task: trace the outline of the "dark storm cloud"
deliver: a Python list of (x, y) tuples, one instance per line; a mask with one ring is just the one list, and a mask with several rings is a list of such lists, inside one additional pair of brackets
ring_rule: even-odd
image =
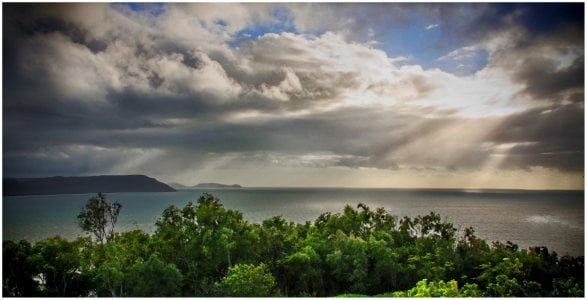
[[(413, 117), (397, 115), (392, 112), (368, 109), (344, 109), (326, 113), (300, 117), (272, 119), (263, 121), (251, 121), (244, 123), (223, 122), (216, 120), (199, 120), (195, 118), (191, 123), (164, 128), (147, 128), (135, 131), (118, 130), (96, 131), (84, 140), (82, 136), (74, 138), (87, 143), (94, 138), (101, 145), (111, 147), (121, 147), (125, 146), (141, 148), (178, 148), (193, 149), (203, 152), (214, 152), (225, 153), (235, 151), (273, 151), (297, 153), (316, 151), (331, 151), (338, 154), (369, 155), (375, 149), (389, 147), (391, 138), (399, 143), (405, 139), (402, 122), (418, 120)], [(375, 141), (376, 136), (387, 135), (391, 137), (380, 142)], [(397, 137), (393, 137), (393, 133), (397, 133)]]
[(21, 155), (17, 154), (4, 153), (3, 158), (3, 171), (6, 177), (36, 177), (57, 176), (86, 175), (109, 174), (112, 172), (112, 166), (123, 164), (131, 158), (129, 155), (124, 155), (120, 148), (113, 151), (91, 151), (91, 149), (75, 149), (63, 148), (61, 149), (52, 149), (43, 153), (34, 155), (26, 154)]
[(562, 106), (553, 106), (549, 108), (541, 108), (533, 109), (507, 117), (501, 125), (495, 130), (491, 140), (500, 143), (519, 143), (510, 150), (506, 159), (503, 163), (503, 168), (525, 168), (533, 166), (538, 166), (558, 169), (566, 171), (582, 171), (584, 167), (584, 109), (582, 103)]
[(584, 133), (583, 120), (584, 110), (580, 104), (574, 105), (555, 106), (543, 108), (536, 108), (520, 113), (514, 114), (506, 118), (496, 132), (495, 137), (496, 141), (509, 143), (514, 142), (532, 142), (549, 141), (576, 149), (584, 143), (580, 140)]
[[(371, 92), (386, 100), (393, 97), (417, 101), (433, 94), (440, 87), (434, 77), (417, 68), (406, 75), (393, 66), (384, 52), (365, 46), (347, 42), (334, 33), (311, 37), (294, 34), (272, 34), (241, 43), (238, 48), (229, 48), (222, 41), (228, 34), (216, 28), (199, 28), (217, 39), (218, 45), (201, 38), (202, 32), (186, 32), (183, 39), (168, 35), (182, 31), (177, 23), (161, 24), (148, 12), (146, 20), (116, 14), (103, 4), (90, 7), (107, 11), (110, 21), (93, 27), (79, 17), (73, 21), (69, 6), (14, 5), (4, 4), (4, 24), (3, 159), (5, 176), (44, 176), (124, 172), (169, 173), (182, 168), (201, 168), (209, 160), (225, 160), (239, 164), (270, 161), (315, 168), (333, 167), (392, 169), (410, 168), (479, 169), (495, 152), (484, 144), (514, 144), (503, 163), (503, 168), (526, 168), (538, 166), (571, 171), (583, 170), (583, 57), (561, 69), (549, 58), (529, 57), (523, 67), (513, 71), (515, 80), (525, 85), (523, 92), (536, 98), (559, 99), (549, 113), (543, 109), (532, 109), (507, 117), (467, 118), (457, 116), (458, 110), (423, 105), (404, 108), (397, 106), (339, 104), (348, 99)], [(327, 4), (292, 7), (311, 9), (333, 19), (335, 23), (322, 22), (330, 31), (356, 11), (350, 30), (365, 33), (375, 23), (404, 26), (409, 20), (408, 11), (431, 18), (464, 15), (473, 7), (474, 16), (487, 16), (472, 27), (490, 32), (505, 30), (512, 24), (532, 23), (533, 18), (510, 21), (514, 10), (508, 6), (477, 5), (387, 5), (383, 6)], [(554, 41), (555, 32), (549, 32), (551, 26), (564, 28), (576, 24), (553, 17), (546, 29), (536, 24), (527, 28), (543, 44)], [(486, 21), (496, 17), (497, 25), (491, 30)], [(540, 32), (546, 32), (554, 38), (542, 39)], [(562, 106), (564, 98), (576, 104)], [(515, 60), (519, 52), (506, 58)], [(415, 91), (403, 96), (406, 89)], [(379, 75), (375, 67), (384, 69)], [(168, 13), (163, 9), (156, 14)]]
[[(521, 15), (518, 20), (527, 30), (529, 40), (539, 39), (543, 36), (556, 39), (560, 41), (566, 41), (573, 40), (578, 43), (584, 39), (584, 30), (583, 26), (584, 22), (584, 3), (538, 3), (531, 5), (520, 7)], [(518, 6), (522, 6), (520, 3)]]
[(106, 42), (87, 38), (87, 33), (82, 29), (72, 23), (67, 23), (64, 21), (54, 17), (44, 17), (46, 18), (41, 18), (35, 21), (31, 28), (23, 28), (32, 34), (39, 33), (44, 33), (59, 32), (70, 38), (72, 42), (87, 46), (94, 54), (105, 50), (107, 46)]
[(584, 38), (583, 30), (584, 16), (582, 3), (539, 3), (531, 4), (509, 3), (476, 3), (474, 4), (440, 4), (433, 6), (440, 17), (441, 26), (447, 29), (442, 32), (447, 42), (464, 39), (470, 43), (478, 42), (518, 27), (524, 30), (523, 35), (514, 42), (516, 48), (524, 48), (530, 46), (534, 43), (547, 39), (557, 42), (581, 44)]
[(520, 69), (516, 70), (515, 79), (527, 86), (523, 91), (536, 99), (545, 99), (558, 102), (565, 99), (563, 92), (573, 89), (578, 90), (582, 90), (584, 86), (584, 75), (585, 71), (584, 66), (585, 64), (583, 56), (577, 58), (567, 67), (557, 70), (557, 66), (553, 60), (543, 57), (539, 58), (531, 57), (525, 60)]
[[(10, 153), (30, 150), (49, 145), (72, 144), (84, 144), (100, 146), (114, 146), (161, 147), (160, 144), (184, 147), (213, 147), (218, 143), (224, 152), (231, 148), (236, 149), (232, 143), (244, 139), (262, 144), (262, 140), (254, 139), (246, 134), (248, 130), (257, 130), (244, 125), (225, 125), (222, 120), (228, 115), (243, 109), (260, 109), (270, 111), (278, 109), (257, 98), (243, 100), (235, 105), (220, 104), (213, 102), (214, 96), (204, 93), (170, 97), (126, 91), (121, 93), (112, 92), (107, 96), (108, 104), (103, 106), (90, 105), (81, 101), (73, 102), (63, 102), (48, 95), (43, 97), (21, 98), (21, 101), (4, 106), (4, 136), (5, 142), (4, 151)], [(176, 120), (189, 126), (174, 125)], [(226, 139), (227, 146), (223, 144), (222, 139)], [(199, 143), (190, 142), (194, 140)]]
[(43, 34), (58, 32), (68, 37), (72, 42), (86, 46), (90, 50), (94, 53), (97, 53), (106, 50), (107, 44), (105, 41), (93, 38), (89, 34), (85, 29), (74, 23), (61, 18), (63, 13), (65, 13), (68, 9), (67, 5), (61, 4), (57, 4), (49, 5), (50, 12), (46, 13), (38, 6), (30, 4), (8, 4), (4, 6), (4, 12), (3, 16), (5, 24), (7, 23), (11, 25), (6, 31), (19, 31), (28, 35)]
[[(480, 40), (509, 35), (508, 42), (503, 44), (500, 49), (494, 50), (491, 56), (490, 65), (499, 67), (510, 72), (514, 81), (525, 86), (522, 92), (534, 100), (553, 102), (560, 102), (574, 96), (584, 90), (584, 4), (580, 3), (544, 3), (527, 5), (523, 4), (505, 3), (507, 4), (488, 4), (481, 15), (467, 27), (472, 35), (462, 35), (474, 40)], [(563, 63), (560, 57), (568, 56), (572, 61)]]
[[(530, 167), (539, 167), (552, 168), (564, 171), (583, 171), (584, 167), (584, 153), (583, 149), (579, 149), (567, 150), (567, 148), (549, 145), (539, 144), (537, 145), (530, 145), (516, 146), (509, 152), (507, 157), (502, 164), (503, 168), (517, 169), (519, 168), (526, 169)], [(552, 149), (547, 148), (551, 146)]]

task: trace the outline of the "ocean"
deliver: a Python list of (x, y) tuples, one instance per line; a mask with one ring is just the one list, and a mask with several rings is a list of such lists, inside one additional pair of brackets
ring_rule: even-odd
[[(340, 213), (347, 204), (356, 208), (357, 204), (363, 203), (374, 209), (381, 206), (397, 217), (424, 215), (432, 211), (440, 214), (442, 218), (461, 230), (472, 225), (478, 236), (489, 241), (511, 241), (523, 248), (534, 246), (545, 246), (561, 255), (584, 256), (584, 191), (546, 191), (490, 190), (418, 189), (367, 189), (345, 188), (243, 188), (239, 189), (201, 189), (162, 193), (107, 193), (108, 201), (118, 201), (123, 205), (117, 226), (118, 231), (141, 229), (152, 233), (155, 229), (154, 224), (164, 209), (172, 205), (182, 207), (190, 201), (196, 203), (199, 196), (206, 191), (218, 197), (226, 208), (240, 211), (246, 220), (259, 223), (273, 216), (282, 216), (287, 220), (299, 223), (313, 221), (323, 212)], [(50, 236), (58, 235), (72, 239), (83, 234), (77, 225), (76, 215), (93, 194), (76, 194), (72, 195), (26, 196), (3, 197), (3, 240), (21, 240), (37, 241)]]

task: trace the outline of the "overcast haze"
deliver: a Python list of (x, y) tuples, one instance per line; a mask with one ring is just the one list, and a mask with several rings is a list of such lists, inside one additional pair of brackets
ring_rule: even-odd
[(20, 5), (3, 3), (3, 177), (31, 177), (112, 174), (144, 174), (165, 181), (191, 185), (200, 182), (238, 183), (247, 186), (299, 186), (579, 189), (584, 189), (584, 4), (402, 4), (396, 3), (350, 4), (96, 4)]

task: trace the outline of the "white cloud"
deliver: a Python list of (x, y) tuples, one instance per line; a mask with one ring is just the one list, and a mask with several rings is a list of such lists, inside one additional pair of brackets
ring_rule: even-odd
[(428, 30), (429, 30), (439, 27), (439, 24), (430, 24), (426, 26), (425, 29)]
[[(510, 112), (520, 109), (511, 105), (510, 101), (517, 87), (511, 84), (507, 77), (496, 70), (479, 71), (475, 76), (457, 77), (437, 69), (425, 70), (417, 65), (405, 65), (398, 69), (395, 63), (405, 61), (405, 57), (389, 57), (384, 51), (374, 48), (370, 44), (347, 41), (344, 33), (327, 32), (318, 36), (292, 33), (268, 33), (235, 49), (226, 45), (228, 35), (245, 26), (250, 26), (257, 14), (268, 14), (268, 6), (253, 7), (237, 5), (227, 24), (216, 25), (225, 7), (199, 4), (194, 6), (169, 6), (153, 25), (145, 28), (134, 26), (126, 17), (109, 17), (119, 23), (101, 25), (109, 30), (95, 28), (97, 32), (109, 32), (108, 48), (97, 56), (82, 46), (60, 40), (61, 48), (68, 47), (61, 56), (79, 60), (63, 59), (51, 70), (58, 83), (70, 85), (65, 91), (85, 88), (77, 94), (92, 94), (97, 99), (105, 99), (105, 91), (130, 89), (152, 94), (177, 95), (208, 93), (225, 102), (238, 102), (242, 95), (261, 95), (268, 99), (289, 103), (289, 109), (333, 109), (345, 106), (389, 106), (401, 104), (405, 108), (412, 105), (418, 111), (423, 105), (442, 109), (457, 109), (466, 114), (473, 115)], [(461, 60), (473, 56), (482, 48), (479, 44), (455, 50), (438, 59)], [(196, 69), (185, 64), (186, 55), (199, 63)], [(76, 80), (63, 80), (76, 72), (80, 72)], [(49, 58), (38, 64), (48, 66)], [(217, 58), (219, 52), (224, 59)], [(271, 22), (266, 16), (264, 22)], [(77, 81), (81, 85), (73, 86)]]
[(437, 59), (438, 61), (449, 60), (454, 60), (458, 61), (472, 58), (476, 55), (478, 51), (482, 49), (480, 45), (469, 45), (471, 46), (466, 46), (452, 51), (445, 55), (440, 57)]

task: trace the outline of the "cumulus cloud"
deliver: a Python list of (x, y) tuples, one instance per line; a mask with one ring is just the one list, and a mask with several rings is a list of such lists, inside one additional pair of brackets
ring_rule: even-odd
[[(259, 164), (273, 170), (277, 168), (319, 169), (477, 171), (485, 168), (523, 170), (539, 167), (571, 172), (583, 172), (583, 83), (584, 61), (579, 42), (535, 33), (540, 28), (528, 28), (517, 18), (524, 10), (508, 10), (508, 17), (500, 18), (497, 26), (484, 31), (486, 41), (475, 40), (461, 32), (459, 45), (437, 60), (462, 60), (484, 50), (489, 54), (487, 66), (468, 76), (458, 76), (442, 70), (407, 63), (405, 58), (394, 57), (372, 43), (381, 24), (404, 26), (410, 22), (406, 12), (425, 18), (431, 29), (440, 26), (444, 35), (448, 16), (467, 15), (461, 5), (287, 4), (172, 4), (131, 9), (123, 5), (89, 4), (58, 4), (54, 5), (6, 5), (4, 11), (4, 176), (39, 176), (102, 173), (144, 173), (186, 182), (185, 177), (221, 169), (253, 170)], [(494, 6), (475, 6), (467, 23), (485, 29), (484, 17), (495, 15)], [(245, 29), (275, 26), (286, 23), (296, 31), (266, 31), (244, 40), (241, 35)], [(531, 32), (536, 39), (520, 42), (521, 34)], [(551, 21), (565, 28), (575, 26), (557, 19)], [(523, 55), (528, 48), (534, 50), (531, 55)], [(573, 28), (566, 35), (574, 37)]]
[(475, 55), (476, 51), (482, 50), (488, 52), (488, 62), (487, 69), (500, 69), (508, 72), (512, 81), (524, 87), (519, 94), (529, 100), (552, 102), (561, 102), (584, 90), (584, 48), (583, 13), (578, 12), (582, 7), (572, 5), (544, 4), (530, 7), (521, 5), (506, 6), (496, 5), (489, 5), (483, 14), (471, 23), (470, 31), (478, 33), (476, 38), (471, 38), (470, 44), (452, 51), (439, 59), (449, 59), (459, 60)]

